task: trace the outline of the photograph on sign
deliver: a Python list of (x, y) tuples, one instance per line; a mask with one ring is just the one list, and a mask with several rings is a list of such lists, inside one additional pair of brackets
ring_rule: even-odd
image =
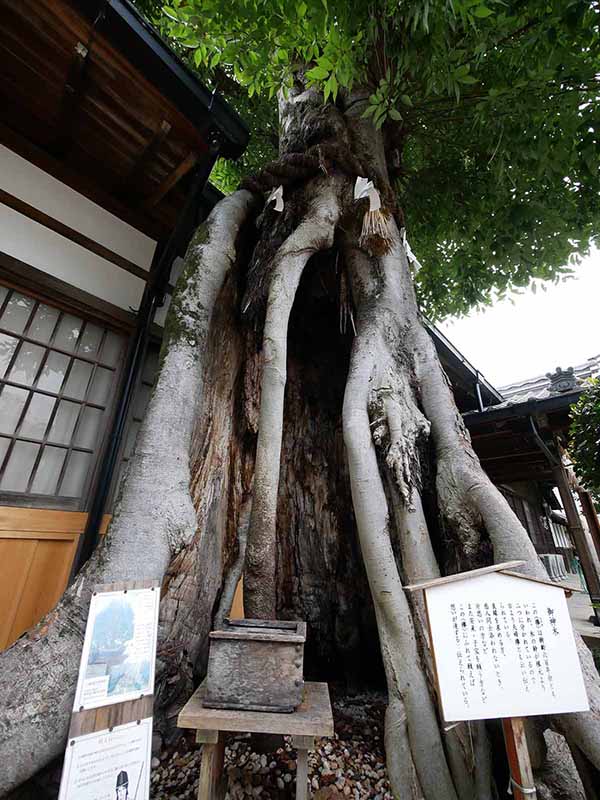
[(160, 591), (156, 586), (154, 589), (134, 589), (93, 594), (91, 601), (74, 704), (74, 711), (99, 707), (136, 698), (153, 693)]
[(446, 722), (581, 711), (589, 707), (565, 596), (562, 588), (496, 572), (427, 588), (425, 594), (443, 716)]
[(142, 720), (70, 739), (66, 748), (59, 795), (59, 800), (145, 800), (149, 797), (152, 732), (152, 717)]

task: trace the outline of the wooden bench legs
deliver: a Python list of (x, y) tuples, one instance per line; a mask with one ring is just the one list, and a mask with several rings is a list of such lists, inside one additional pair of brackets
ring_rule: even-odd
[(225, 780), (223, 774), (224, 752), (224, 733), (217, 731), (196, 731), (196, 741), (203, 744), (198, 791), (198, 800), (221, 800), (225, 793)]
[(294, 735), (291, 742), (297, 751), (296, 793), (296, 800), (307, 800), (308, 757), (308, 751), (314, 749), (314, 737), (308, 736)]
[[(197, 730), (196, 735), (196, 741), (203, 744), (198, 791), (198, 800), (222, 800), (225, 793), (225, 779), (223, 775), (224, 751), (224, 733), (215, 730), (207, 731)], [(296, 800), (307, 800), (308, 796), (307, 788), (308, 770), (308, 751), (314, 749), (314, 737), (309, 736), (293, 735), (292, 743), (297, 752), (296, 793)]]

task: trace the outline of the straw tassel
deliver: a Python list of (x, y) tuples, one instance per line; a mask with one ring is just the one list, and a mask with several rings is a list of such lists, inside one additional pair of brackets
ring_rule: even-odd
[(373, 182), (365, 178), (357, 177), (354, 190), (354, 198), (357, 200), (368, 197), (369, 201), (369, 208), (364, 215), (359, 243), (360, 247), (368, 251), (373, 255), (383, 255), (390, 251), (394, 239), (393, 230), (390, 224), (391, 215), (386, 210), (382, 210), (379, 192), (375, 188)]

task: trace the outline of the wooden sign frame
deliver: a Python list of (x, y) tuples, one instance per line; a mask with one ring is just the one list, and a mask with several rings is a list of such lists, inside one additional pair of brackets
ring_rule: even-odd
[[(532, 766), (526, 738), (525, 721), (524, 717), (507, 717), (502, 719), (502, 724), (510, 776), (509, 788), (516, 800), (530, 800), (538, 795), (534, 784)], [(433, 642), (431, 621), (426, 589), (441, 585), (479, 577), (490, 573), (499, 572), (514, 577), (549, 585), (563, 590), (567, 597), (580, 590), (551, 581), (529, 576), (513, 570), (517, 567), (524, 565), (526, 561), (512, 561), (453, 575), (427, 580), (404, 587), (406, 591), (411, 592), (422, 590), (429, 637), (436, 693), (441, 706), (441, 693), (438, 669)], [(453, 726), (462, 722), (455, 722)]]
[[(106, 730), (111, 731), (116, 727), (153, 717), (154, 693), (137, 698), (104, 705), (95, 708), (80, 710), (72, 710), (67, 746), (74, 740), (81, 736)], [(99, 584), (94, 587), (94, 594), (125, 591), (140, 589), (154, 589), (160, 593), (161, 586), (157, 580), (138, 580), (106, 584)]]

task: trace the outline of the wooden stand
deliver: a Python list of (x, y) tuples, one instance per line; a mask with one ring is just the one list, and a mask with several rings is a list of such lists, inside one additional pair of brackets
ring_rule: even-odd
[(307, 800), (308, 751), (314, 748), (315, 737), (332, 736), (334, 731), (333, 720), (327, 684), (306, 682), (304, 686), (305, 691), (303, 703), (292, 714), (218, 709), (205, 707), (202, 700), (207, 688), (202, 684), (179, 714), (178, 726), (196, 730), (196, 741), (203, 744), (198, 796), (198, 800), (220, 800), (224, 795), (225, 783), (222, 775), (224, 755), (224, 732), (246, 732), (291, 735), (293, 745), (297, 750), (296, 800)]
[(523, 717), (510, 717), (502, 719), (502, 722), (511, 778), (510, 785), (515, 800), (535, 800), (536, 794), (530, 758), (527, 743)]
[(224, 779), (222, 773), (224, 758), (224, 733), (214, 730), (209, 731), (197, 730), (196, 735), (196, 741), (203, 744), (198, 793), (198, 798), (222, 798), (225, 793)]

